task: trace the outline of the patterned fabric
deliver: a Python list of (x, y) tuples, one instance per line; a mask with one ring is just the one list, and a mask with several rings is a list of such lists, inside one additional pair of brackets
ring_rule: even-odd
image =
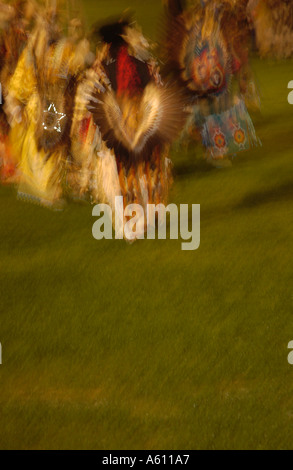
[(212, 114), (208, 116), (202, 130), (203, 143), (208, 150), (210, 158), (217, 159), (226, 156), (231, 156), (235, 155), (240, 151), (247, 150), (260, 144), (259, 140), (256, 136), (253, 124), (245, 105), (243, 101), (241, 100), (228, 110), (219, 114)]
[(199, 18), (195, 17), (195, 23), (190, 31), (188, 31), (188, 40), (185, 47), (184, 61), (185, 71), (183, 75), (189, 86), (193, 91), (203, 95), (210, 94), (218, 95), (227, 90), (231, 81), (232, 73), (232, 62), (228, 50), (227, 44), (218, 26), (217, 22), (214, 18), (215, 13), (207, 9), (202, 17)]

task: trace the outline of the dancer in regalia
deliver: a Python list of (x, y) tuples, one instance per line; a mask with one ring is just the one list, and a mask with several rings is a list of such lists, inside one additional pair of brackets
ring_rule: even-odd
[(73, 104), (77, 78), (86, 66), (86, 60), (89, 50), (89, 42), (82, 40), (77, 42), (73, 39), (62, 36), (56, 11), (50, 10), (39, 16), (37, 25), (29, 40), (28, 44), (20, 58), (14, 74), (9, 83), (6, 109), (17, 138), (15, 139), (20, 157), (21, 181), (19, 187), (19, 195), (50, 207), (57, 207), (63, 202), (62, 197), (66, 188), (66, 175), (67, 169), (70, 164), (70, 131), (72, 118)]
[(148, 204), (166, 203), (171, 179), (169, 152), (169, 146), (179, 133), (184, 123), (185, 114), (180, 93), (162, 82), (157, 64), (151, 54), (149, 45), (138, 28), (125, 19), (113, 24), (103, 26), (100, 31), (104, 46), (98, 50), (96, 61), (81, 84), (77, 94), (72, 132), (73, 150), (76, 162), (79, 162), (79, 189), (81, 194), (89, 193), (93, 201), (110, 204), (114, 212), (116, 196), (123, 196), (124, 207), (133, 203), (139, 203), (144, 209), (146, 214)]
[(168, 0), (167, 5), (167, 26), (165, 56), (166, 72), (176, 78), (178, 82), (185, 91), (190, 112), (190, 117), (187, 128), (191, 135), (199, 131), (206, 150), (206, 156), (209, 161), (217, 166), (222, 166), (239, 152), (259, 143), (255, 133), (254, 127), (245, 104), (245, 100), (251, 100), (251, 74), (248, 61), (249, 39), (249, 29), (246, 18), (246, 1), (240, 0), (237, 4), (231, 0), (225, 2), (221, 1), (209, 0), (205, 2), (193, 2), (193, 6), (189, 8), (181, 0)]

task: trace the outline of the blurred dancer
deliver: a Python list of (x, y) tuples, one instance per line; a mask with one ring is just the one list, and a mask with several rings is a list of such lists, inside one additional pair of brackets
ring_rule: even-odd
[(143, 207), (146, 215), (147, 204), (166, 203), (171, 179), (169, 152), (169, 144), (179, 134), (184, 122), (184, 113), (180, 93), (162, 83), (157, 64), (151, 55), (149, 45), (137, 27), (125, 20), (101, 27), (100, 32), (103, 42), (102, 48), (98, 51), (96, 61), (79, 88), (76, 101), (72, 135), (74, 155), (80, 166), (79, 188), (81, 193), (89, 192), (94, 202), (103, 202), (111, 205), (114, 213), (116, 196), (123, 196), (124, 207), (136, 202)]
[(51, 10), (39, 15), (36, 28), (29, 39), (28, 44), (20, 58), (13, 76), (9, 83), (6, 109), (14, 131), (16, 146), (20, 156), (21, 181), (19, 187), (19, 195), (50, 207), (57, 207), (62, 203), (67, 167), (70, 163), (70, 132), (74, 97), (78, 76), (85, 67), (89, 46), (87, 41), (80, 41), (62, 36), (56, 10)]
[(193, 6), (188, 8), (185, 3), (179, 0), (168, 0), (167, 4), (166, 65), (166, 73), (176, 77), (181, 86), (185, 90), (188, 106), (191, 113), (187, 128), (189, 133), (193, 134), (199, 131), (204, 145), (207, 151), (207, 160), (219, 167), (230, 163), (228, 159), (236, 155), (239, 151), (247, 149), (258, 143), (252, 122), (244, 101), (253, 101), (257, 95), (254, 93), (248, 60), (249, 42), (249, 29), (246, 12), (246, 1), (221, 1), (211, 0), (203, 2), (193, 2)]

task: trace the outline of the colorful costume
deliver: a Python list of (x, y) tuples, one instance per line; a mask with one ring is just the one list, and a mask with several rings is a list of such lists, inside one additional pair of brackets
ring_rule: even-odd
[(81, 193), (89, 191), (93, 201), (107, 203), (114, 209), (116, 196), (123, 196), (124, 206), (133, 203), (138, 203), (146, 210), (147, 204), (166, 203), (171, 178), (168, 154), (169, 144), (179, 133), (184, 121), (184, 114), (180, 93), (163, 85), (156, 63), (149, 53), (148, 43), (138, 30), (125, 21), (119, 23), (101, 28), (104, 45), (91, 69), (87, 73), (84, 81), (80, 86), (77, 94), (72, 132), (73, 154), (80, 167), (79, 187)]
[(89, 48), (88, 41), (80, 41), (77, 45), (72, 39), (62, 38), (58, 29), (56, 15), (41, 17), (37, 26), (20, 58), (14, 74), (9, 84), (8, 89), (7, 111), (10, 117), (15, 136), (16, 148), (20, 155), (20, 167), (22, 175), (19, 187), (19, 195), (31, 199), (48, 206), (54, 206), (59, 203), (64, 191), (67, 168), (70, 164), (70, 131), (72, 119), (73, 104), (77, 78), (80, 72), (84, 69)]
[(187, 129), (191, 133), (199, 129), (207, 152), (207, 159), (218, 164), (219, 160), (233, 156), (238, 152), (258, 143), (251, 119), (246, 108), (245, 100), (251, 100), (251, 84), (248, 57), (249, 30), (246, 24), (246, 2), (218, 2), (213, 0), (199, 3), (196, 7), (189, 9), (183, 8), (182, 1), (168, 1), (168, 10), (166, 50), (166, 72), (173, 75), (185, 90), (187, 103), (191, 114)]
[(12, 6), (0, 4), (0, 13), (1, 17), (0, 24), (1, 35), (0, 42), (0, 71), (1, 93), (0, 118), (0, 158), (1, 162), (0, 175), (1, 181), (5, 183), (17, 182), (19, 176), (17, 167), (18, 161), (11, 145), (10, 128), (5, 111), (5, 100), (7, 93), (7, 88), (17, 65), (20, 56), (27, 42), (31, 19), (34, 13), (32, 8), (27, 8), (27, 2), (18, 1)]

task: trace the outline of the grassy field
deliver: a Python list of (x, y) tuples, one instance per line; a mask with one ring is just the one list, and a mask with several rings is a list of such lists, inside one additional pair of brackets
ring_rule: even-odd
[[(238, 156), (231, 168), (219, 170), (208, 167), (203, 163), (201, 147), (173, 150), (175, 181), (170, 200), (175, 203), (201, 204), (201, 248), (194, 252), (181, 252), (180, 241), (141, 241), (129, 246), (123, 241), (95, 241), (92, 237), (91, 205), (71, 204), (62, 212), (53, 212), (17, 200), (14, 188), (0, 187), (1, 224), (0, 229), (0, 283), (1, 289), (0, 339), (3, 357), (0, 367), (0, 449), (147, 449), (151, 450), (202, 449), (293, 449), (293, 367), (288, 364), (288, 342), (293, 339), (293, 277), (292, 258), (293, 236), (293, 108), (287, 102), (287, 84), (293, 77), (292, 62), (272, 63), (255, 59), (253, 65), (262, 95), (262, 113), (253, 117), (255, 126), (263, 146)], [(91, 20), (122, 10), (128, 4), (136, 10), (138, 18), (147, 34), (154, 35), (159, 8), (156, 1), (137, 7), (138, 1), (98, 1), (85, 10)]]

